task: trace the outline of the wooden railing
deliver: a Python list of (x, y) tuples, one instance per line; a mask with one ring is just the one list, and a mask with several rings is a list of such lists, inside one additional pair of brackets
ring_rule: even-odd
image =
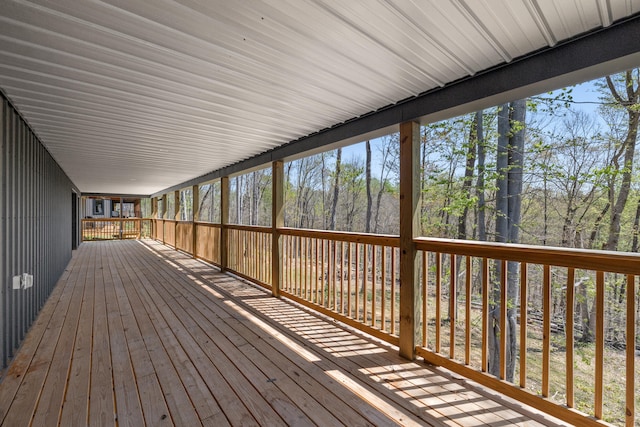
[(234, 273), (251, 280), (266, 287), (271, 287), (271, 282), (272, 266), (271, 262), (272, 256), (272, 229), (269, 227), (247, 226), (241, 225), (228, 225), (228, 263), (227, 268)]
[(167, 245), (171, 246), (177, 249), (176, 246), (176, 229), (178, 222), (173, 220), (163, 220), (163, 242)]
[(393, 344), (398, 344), (399, 312), (398, 264), (399, 260), (398, 248), (399, 237), (365, 234), (282, 228), (280, 231), (283, 237), (282, 269), (283, 273), (281, 290), (282, 294)]
[(81, 219), (81, 235), (83, 241), (96, 240), (108, 240), (135, 239), (151, 237), (152, 233), (152, 220), (148, 219), (132, 218), (123, 219), (119, 218), (96, 218), (92, 219)]
[[(414, 241), (421, 252), (422, 345), (416, 350), (426, 361), (442, 366), (523, 402), (579, 425), (593, 424), (602, 419), (633, 425), (636, 401), (634, 377), (636, 358), (636, 338), (635, 329), (637, 277), (640, 273), (640, 255), (621, 253), (419, 238)], [(576, 339), (576, 290), (586, 283), (593, 283), (593, 291), (580, 296), (593, 301), (581, 301), (592, 306), (596, 325), (592, 344), (578, 343)], [(614, 325), (609, 315), (616, 308), (608, 306), (607, 285), (617, 281), (623, 283), (624, 294), (617, 296), (616, 303), (624, 302), (625, 314), (621, 325)], [(622, 351), (605, 347), (605, 338), (612, 328), (624, 331)], [(513, 341), (518, 355), (513, 379), (507, 378), (507, 353)], [(564, 319), (552, 319), (553, 304), (566, 304)], [(495, 336), (497, 357), (492, 357), (491, 342)], [(616, 377), (611, 362), (624, 367)], [(577, 402), (581, 402), (579, 410), (595, 418), (587, 418), (575, 410)], [(541, 321), (531, 321), (532, 313), (541, 313)], [(551, 323), (556, 323), (556, 330), (565, 332), (552, 334)], [(509, 286), (514, 286), (519, 292), (509, 292)], [(535, 296), (530, 293), (532, 289), (541, 290)], [(491, 359), (496, 366), (491, 370)]]
[[(416, 238), (414, 243), (419, 253), (420, 291), (417, 300), (420, 318), (416, 323), (420, 337), (416, 353), (427, 361), (447, 368), (520, 401), (575, 424), (596, 425), (606, 419), (633, 425), (635, 417), (636, 312), (637, 284), (640, 273), (640, 256), (631, 254), (438, 239)], [(280, 294), (393, 344), (398, 344), (400, 304), (399, 238), (395, 236), (280, 228), (281, 260), (272, 260), (272, 227), (263, 227), (156, 220), (155, 238), (270, 289), (274, 262), (279, 262), (281, 275)], [(580, 323), (574, 308), (584, 292), (588, 292), (589, 304), (596, 322), (592, 345), (579, 342), (575, 335)], [(614, 308), (607, 305), (607, 285), (616, 281), (624, 283), (622, 324), (613, 325), (608, 316)], [(623, 350), (614, 351), (605, 345), (612, 329), (622, 333)], [(510, 379), (507, 354), (509, 342), (516, 342), (515, 376)], [(623, 374), (615, 378), (605, 366), (612, 363), (624, 365)], [(552, 317), (554, 305), (566, 304), (566, 311), (561, 319)], [(592, 289), (578, 293), (576, 289), (586, 283), (592, 284)], [(586, 367), (591, 369), (586, 386), (583, 372)], [(514, 297), (508, 286), (516, 286), (519, 291)], [(225, 232), (227, 244), (225, 248), (220, 247)], [(499, 332), (508, 330), (509, 323), (513, 335)], [(616, 388), (618, 396), (610, 396)]]
[(215, 224), (198, 222), (195, 224), (196, 230), (196, 237), (195, 256), (213, 264), (220, 266), (221, 260), (220, 248), (221, 226), (220, 224)]
[(164, 220), (160, 219), (154, 219), (153, 222), (154, 226), (153, 227), (153, 233), (154, 233), (152, 237), (157, 240), (162, 241), (164, 244)]

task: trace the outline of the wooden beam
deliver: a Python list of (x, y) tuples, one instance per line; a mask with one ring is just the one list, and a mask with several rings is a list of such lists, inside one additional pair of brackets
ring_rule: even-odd
[(401, 356), (411, 360), (415, 359), (415, 346), (419, 341), (417, 335), (420, 303), (416, 300), (420, 297), (418, 275), (417, 252), (413, 239), (419, 234), (419, 212), (418, 208), (419, 194), (419, 172), (418, 165), (420, 141), (420, 127), (418, 122), (405, 122), (400, 125), (400, 285), (400, 313), (399, 350)]
[(156, 239), (157, 237), (156, 222), (158, 215), (158, 198), (154, 196), (151, 200), (152, 209), (151, 216), (151, 238)]
[(281, 271), (282, 261), (282, 239), (279, 229), (284, 227), (284, 162), (280, 160), (272, 163), (272, 256), (272, 295), (279, 298), (282, 279)]
[(221, 270), (224, 271), (228, 269), (228, 230), (227, 226), (229, 219), (229, 177), (224, 175), (221, 179), (221, 197), (220, 199), (221, 215), (220, 219), (221, 223), (220, 246), (220, 260)]
[(119, 238), (122, 239), (123, 237), (123, 205), (124, 201), (122, 197), (120, 197), (119, 202), (120, 203), (119, 216), (120, 221), (119, 222)]
[(197, 224), (196, 224), (199, 219), (200, 213), (199, 187), (198, 184), (192, 186), (192, 210), (193, 214), (192, 223), (193, 230), (192, 235), (192, 254), (194, 258), (197, 258), (197, 239), (198, 241), (197, 232)]

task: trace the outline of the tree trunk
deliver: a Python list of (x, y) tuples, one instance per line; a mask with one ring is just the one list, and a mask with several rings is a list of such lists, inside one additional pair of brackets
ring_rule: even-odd
[(485, 203), (485, 191), (484, 187), (485, 169), (486, 145), (484, 140), (483, 125), (483, 111), (481, 110), (476, 113), (475, 119), (476, 123), (477, 145), (478, 175), (476, 184), (477, 200), (478, 198), (477, 208), (478, 210), (477, 217), (478, 240), (482, 241), (486, 241)]
[(339, 181), (341, 170), (341, 160), (342, 148), (338, 148), (336, 155), (335, 174), (333, 193), (333, 196), (331, 208), (329, 230), (335, 230), (336, 222), (336, 213), (338, 201), (339, 193)]
[[(509, 227), (508, 220), (508, 185), (507, 181), (508, 165), (508, 151), (510, 127), (509, 118), (509, 104), (504, 104), (499, 107), (498, 118), (498, 139), (496, 161), (497, 176), (496, 181), (496, 212), (495, 241), (503, 243), (507, 241)], [(501, 270), (501, 262), (497, 261), (496, 266), (496, 277), (493, 282), (491, 298), (493, 302), (490, 307), (489, 320), (489, 373), (495, 376), (499, 376), (500, 356), (500, 334), (507, 331), (500, 331), (500, 320), (499, 316), (501, 304), (500, 297), (500, 286), (499, 279), (502, 275)]]
[[(526, 100), (520, 100), (501, 106), (498, 115), (498, 142), (496, 162), (496, 168), (498, 176), (496, 180), (496, 242), (505, 242), (516, 243), (519, 239), (520, 218), (521, 214), (522, 173), (523, 163)], [(506, 352), (506, 381), (513, 382), (517, 357), (516, 328), (516, 305), (519, 293), (518, 263), (507, 263), (507, 301), (500, 301), (500, 286), (499, 279), (502, 275), (502, 262), (496, 262), (496, 279), (493, 286), (493, 303), (489, 314), (490, 318), (489, 351), (489, 373), (499, 377), (500, 355), (500, 333), (506, 334), (507, 347)], [(507, 304), (507, 319), (506, 330), (501, 331), (499, 315), (502, 302)]]
[(628, 70), (625, 74), (625, 78), (626, 98), (623, 98), (616, 89), (610, 76), (605, 77), (608, 87), (613, 97), (620, 105), (625, 107), (627, 111), (628, 121), (627, 134), (623, 143), (624, 157), (622, 171), (622, 178), (618, 195), (614, 203), (612, 198), (612, 208), (610, 214), (611, 221), (610, 222), (608, 239), (604, 247), (604, 249), (617, 251), (618, 247), (620, 234), (620, 225), (622, 213), (626, 205), (630, 191), (632, 176), (640, 113), (637, 108), (637, 104), (640, 97), (640, 85), (635, 89), (634, 82), (631, 70)]
[[(509, 226), (507, 239), (509, 243), (518, 243), (521, 217), (521, 205), (523, 181), (523, 164), (525, 137), (526, 100), (522, 99), (512, 103), (510, 123), (511, 134), (508, 150), (508, 196), (508, 222)], [(513, 383), (517, 353), (516, 328), (516, 308), (519, 297), (519, 264), (515, 262), (508, 262), (507, 267), (507, 302), (508, 306), (507, 315), (508, 328), (507, 333), (507, 365), (506, 380)]]
[(631, 251), (634, 252), (638, 252), (639, 240), (638, 236), (640, 223), (640, 198), (637, 203), (636, 211), (634, 219), (633, 230), (633, 239)]
[[(471, 188), (476, 160), (477, 132), (477, 123), (474, 119), (471, 123), (470, 127), (466, 157), (466, 164), (465, 173), (462, 186), (462, 196), (469, 200), (471, 197)], [(460, 239), (467, 239), (466, 225), (468, 220), (469, 205), (466, 202), (462, 213), (458, 218), (458, 224), (457, 237)], [(460, 272), (463, 256), (458, 256), (456, 259), (456, 272)], [(452, 308), (457, 311), (458, 295), (453, 296), (455, 300)], [(467, 265), (468, 274), (471, 274), (471, 269)], [(449, 311), (449, 318), (452, 319), (452, 313)], [(470, 298), (467, 294), (466, 298)], [(458, 286), (456, 289), (460, 289)], [(451, 310), (451, 304), (449, 309)]]
[[(475, 119), (471, 124), (470, 128), (467, 151), (466, 158), (466, 165), (462, 188), (462, 195), (468, 200), (471, 196), (471, 188), (475, 165), (476, 157), (476, 148), (478, 140), (477, 127), (477, 122)], [(468, 219), (469, 206), (466, 203), (461, 214), (458, 219), (458, 232), (457, 234), (459, 239), (466, 239), (467, 235), (466, 226)]]
[(420, 183), (420, 214), (421, 212), (420, 221), (420, 235), (424, 235), (424, 219), (427, 213), (426, 211), (427, 205), (424, 199), (424, 196), (426, 188), (427, 150), (427, 136), (426, 127), (423, 127), (423, 133), (421, 137), (420, 146), (420, 172), (421, 176)]
[[(207, 202), (211, 203), (210, 202), (209, 198), (211, 197), (213, 186), (213, 184), (209, 184), (206, 191), (202, 197), (200, 198), (199, 205), (200, 218), (195, 218), (194, 216), (194, 221), (200, 221), (205, 211), (204, 207), (205, 207)], [(212, 213), (211, 208), (210, 208), (207, 219), (207, 221), (211, 221), (212, 219), (211, 217)]]
[(365, 232), (368, 233), (371, 231), (372, 204), (371, 183), (371, 147), (370, 142), (368, 139), (365, 144), (366, 152), (366, 164), (365, 171), (366, 189), (367, 203), (365, 225)]

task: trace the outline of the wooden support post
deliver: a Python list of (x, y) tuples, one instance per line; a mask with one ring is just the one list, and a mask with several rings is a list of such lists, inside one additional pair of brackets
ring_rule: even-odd
[(229, 176), (225, 176), (221, 178), (221, 193), (220, 204), (221, 214), (220, 219), (221, 223), (220, 240), (220, 246), (219, 251), (221, 268), (223, 272), (228, 269), (228, 231), (227, 226), (229, 218)]
[(284, 162), (280, 160), (272, 163), (272, 258), (272, 295), (279, 298), (282, 281), (282, 238), (278, 229), (284, 227)]
[(193, 214), (192, 223), (192, 254), (194, 258), (197, 258), (197, 221), (199, 220), (200, 212), (199, 189), (199, 185), (192, 185), (192, 210)]
[(410, 360), (415, 359), (415, 347), (419, 340), (417, 336), (420, 329), (417, 323), (420, 318), (420, 299), (417, 255), (414, 239), (419, 234), (419, 211), (418, 207), (419, 197), (419, 170), (418, 165), (420, 141), (420, 130), (419, 123), (413, 122), (400, 123), (400, 309), (399, 352), (401, 356)]
[(181, 215), (180, 192), (180, 190), (175, 190), (173, 195), (174, 201), (174, 220), (173, 224), (174, 232), (173, 237), (174, 235), (174, 249), (178, 250), (179, 247), (178, 242), (178, 221), (180, 221)]
[(124, 198), (120, 197), (119, 202), (120, 203), (119, 210), (119, 237), (121, 241), (123, 238), (123, 199)]
[(150, 231), (152, 239), (156, 239), (157, 237), (157, 233), (156, 226), (158, 214), (158, 199), (155, 197), (151, 199), (152, 212), (151, 213), (151, 229)]
[(162, 224), (163, 230), (162, 237), (163, 235), (162, 242), (164, 245), (166, 241), (165, 237), (166, 235), (166, 221), (164, 220), (168, 219), (168, 208), (167, 204), (168, 200), (168, 196), (167, 194), (163, 194), (162, 198), (163, 198)]

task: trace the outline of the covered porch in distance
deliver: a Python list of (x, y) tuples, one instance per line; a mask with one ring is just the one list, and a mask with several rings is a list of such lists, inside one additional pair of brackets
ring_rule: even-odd
[(400, 358), (397, 348), (350, 329), (287, 300), (272, 298), (267, 291), (220, 272), (214, 267), (151, 240), (125, 241), (87, 242), (79, 248), (0, 384), (0, 415), (2, 425), (175, 425), (349, 425), (496, 425), (559, 425), (558, 421), (478, 386), (448, 371)]

